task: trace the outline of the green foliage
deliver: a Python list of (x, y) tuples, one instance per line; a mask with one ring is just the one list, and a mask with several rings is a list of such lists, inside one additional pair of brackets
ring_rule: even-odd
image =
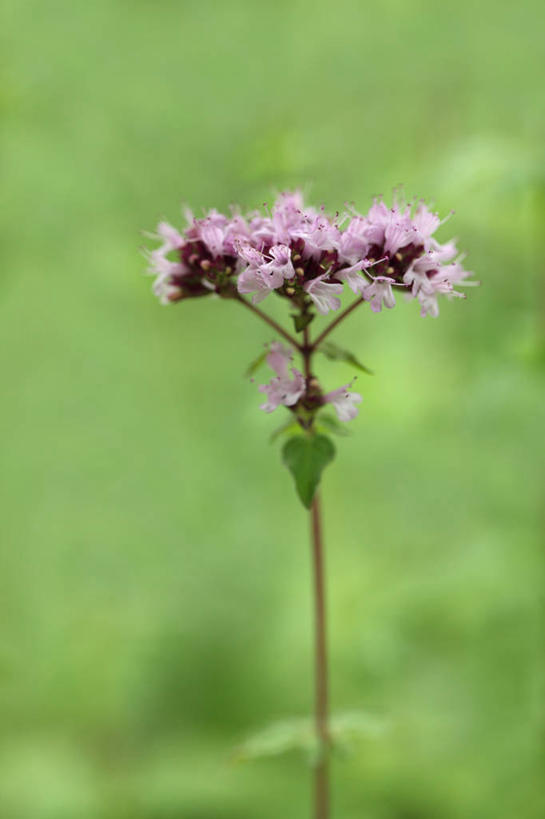
[(332, 460), (335, 454), (335, 448), (331, 440), (322, 434), (299, 435), (288, 440), (284, 446), (282, 451), (284, 463), (291, 473), (294, 479), (297, 492), (302, 502), (306, 507), (310, 508), (316, 490), (320, 482), (322, 471)]
[(315, 317), (314, 313), (309, 312), (302, 314), (292, 314), (292, 318), (294, 323), (294, 327), (296, 332), (300, 332), (304, 330), (313, 321)]
[(265, 362), (269, 351), (267, 345), (264, 350), (249, 364), (245, 372), (245, 377), (250, 377), (254, 375), (260, 368)]
[[(282, 720), (272, 723), (264, 729), (251, 735), (233, 750), (232, 759), (237, 762), (246, 762), (266, 757), (280, 756), (293, 752), (303, 753), (311, 763), (319, 751), (313, 718), (302, 717)], [(353, 752), (359, 744), (380, 738), (389, 725), (384, 719), (362, 711), (351, 711), (331, 715), (330, 728), (331, 750), (345, 754)]]
[(315, 751), (316, 743), (312, 720), (308, 718), (293, 718), (275, 722), (249, 737), (234, 750), (232, 758), (236, 761), (249, 761), (264, 757), (279, 756), (294, 751), (301, 751), (310, 755)]
[(316, 427), (319, 431), (322, 429), (340, 437), (348, 437), (351, 433), (350, 429), (346, 423), (341, 423), (335, 415), (328, 413), (321, 413), (317, 416), (316, 423)]
[(291, 414), (288, 419), (274, 430), (271, 434), (269, 440), (272, 444), (280, 437), (291, 432), (295, 432), (301, 429), (299, 424)]
[(364, 373), (372, 375), (373, 371), (368, 368), (357, 359), (354, 354), (340, 347), (336, 344), (328, 340), (323, 342), (318, 348), (317, 352), (321, 352), (323, 354), (329, 359), (335, 361), (342, 361), (349, 364)]

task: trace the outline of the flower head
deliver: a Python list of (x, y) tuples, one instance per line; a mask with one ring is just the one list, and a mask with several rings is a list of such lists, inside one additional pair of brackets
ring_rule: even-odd
[(339, 309), (344, 285), (368, 302), (374, 313), (395, 306), (394, 292), (397, 288), (420, 303), (422, 315), (438, 315), (438, 296), (456, 296), (455, 285), (468, 282), (469, 273), (463, 269), (454, 241), (440, 243), (434, 235), (444, 221), (422, 201), (414, 205), (396, 197), (391, 208), (380, 198), (375, 199), (366, 215), (350, 209), (340, 216), (330, 217), (323, 208), (318, 209), (305, 205), (302, 194), (297, 191), (280, 193), (270, 209), (245, 216), (233, 210), (230, 216), (211, 209), (203, 218), (195, 218), (190, 212), (185, 230), (179, 231), (167, 222), (161, 222), (156, 231), (161, 246), (148, 253), (149, 271), (156, 277), (154, 291), (164, 303), (214, 293), (224, 296), (251, 295), (253, 304), (260, 302), (272, 293), (293, 302), (295, 307), (313, 308), (322, 315)]
[(292, 378), (290, 378), (288, 367), (293, 358), (292, 351), (279, 343), (275, 342), (270, 345), (270, 349), (266, 359), (270, 367), (275, 371), (276, 375), (268, 384), (259, 386), (259, 391), (266, 394), (268, 400), (259, 408), (269, 413), (275, 410), (279, 405), (294, 406), (305, 391), (305, 380), (301, 372), (295, 368), (291, 367)]
[(358, 409), (356, 405), (363, 401), (362, 396), (358, 393), (349, 391), (353, 382), (349, 383), (323, 396), (323, 403), (331, 403), (334, 407), (340, 421), (348, 421), (354, 419), (358, 413)]

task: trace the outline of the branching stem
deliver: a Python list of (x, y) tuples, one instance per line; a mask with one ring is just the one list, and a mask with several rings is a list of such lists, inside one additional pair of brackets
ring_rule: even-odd
[(245, 300), (243, 297), (237, 294), (236, 300), (260, 318), (271, 327), (292, 345), (301, 352), (302, 347), (298, 341), (279, 324), (274, 320), (250, 302)]
[(353, 311), (362, 303), (365, 301), (362, 297), (358, 297), (355, 301), (339, 314), (335, 320), (330, 323), (314, 341), (312, 345), (313, 350), (317, 349), (323, 341), (330, 333), (334, 329)]

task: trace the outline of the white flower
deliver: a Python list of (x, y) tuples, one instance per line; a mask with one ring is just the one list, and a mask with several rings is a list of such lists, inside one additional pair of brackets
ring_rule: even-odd
[(348, 391), (353, 382), (349, 383), (323, 396), (324, 403), (332, 403), (340, 421), (348, 421), (354, 419), (358, 413), (358, 408), (355, 406), (362, 401), (362, 396), (358, 393)]

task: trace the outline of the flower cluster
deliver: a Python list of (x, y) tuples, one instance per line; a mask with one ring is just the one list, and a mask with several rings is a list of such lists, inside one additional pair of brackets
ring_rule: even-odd
[[(346, 285), (358, 298), (356, 303), (345, 311), (347, 315), (357, 303), (367, 302), (375, 313), (396, 304), (395, 290), (419, 302), (422, 315), (438, 316), (438, 296), (463, 296), (454, 287), (459, 284), (470, 284), (454, 241), (442, 244), (433, 236), (442, 223), (438, 215), (429, 210), (423, 202), (409, 203), (396, 199), (392, 208), (377, 198), (365, 216), (350, 209), (331, 218), (323, 210), (305, 206), (300, 192), (279, 194), (270, 211), (249, 213), (246, 217), (234, 209), (229, 217), (213, 209), (201, 219), (188, 212), (186, 229), (182, 232), (162, 221), (156, 234), (162, 245), (148, 253), (151, 273), (155, 276), (154, 291), (163, 303), (213, 294), (242, 301), (282, 335), (302, 356), (305, 374), (291, 365), (293, 350), (273, 341), (265, 359), (276, 375), (259, 389), (267, 397), (261, 408), (268, 413), (283, 405), (292, 411), (303, 428), (309, 429), (317, 412), (326, 404), (331, 404), (342, 422), (356, 417), (361, 396), (347, 384), (326, 394), (312, 372), (311, 358), (338, 320), (311, 342), (307, 327), (317, 313), (324, 315), (341, 307), (341, 296)], [(304, 330), (301, 343), (254, 306), (273, 293), (291, 302), (296, 334)], [(356, 363), (354, 357), (340, 350), (345, 361)]]
[(290, 366), (293, 356), (292, 350), (277, 342), (273, 342), (270, 346), (266, 359), (267, 363), (276, 374), (268, 384), (259, 386), (260, 392), (264, 393), (268, 399), (261, 405), (261, 409), (269, 413), (282, 405), (292, 408), (300, 404), (302, 409), (311, 412), (328, 403), (332, 404), (340, 421), (349, 421), (356, 417), (358, 412), (356, 405), (362, 401), (362, 396), (357, 393), (348, 391), (352, 384), (345, 385), (327, 394), (322, 394), (318, 382), (313, 378), (307, 388), (306, 380), (301, 372), (295, 368)]
[(235, 210), (229, 217), (214, 210), (198, 220), (188, 213), (188, 225), (182, 234), (166, 222), (159, 223), (157, 234), (163, 244), (149, 253), (150, 271), (155, 277), (154, 291), (164, 303), (216, 293), (225, 297), (252, 295), (253, 304), (260, 302), (273, 292), (292, 301), (298, 309), (324, 314), (341, 307), (340, 297), (345, 285), (369, 303), (374, 312), (395, 306), (395, 290), (419, 301), (422, 315), (438, 316), (438, 295), (464, 296), (453, 287), (465, 282), (470, 274), (463, 268), (454, 240), (441, 244), (433, 237), (442, 222), (422, 201), (415, 204), (398, 201), (390, 208), (377, 198), (365, 216), (350, 210), (331, 219), (324, 211), (304, 205), (301, 193), (281, 193), (268, 213), (253, 212), (245, 217)]

